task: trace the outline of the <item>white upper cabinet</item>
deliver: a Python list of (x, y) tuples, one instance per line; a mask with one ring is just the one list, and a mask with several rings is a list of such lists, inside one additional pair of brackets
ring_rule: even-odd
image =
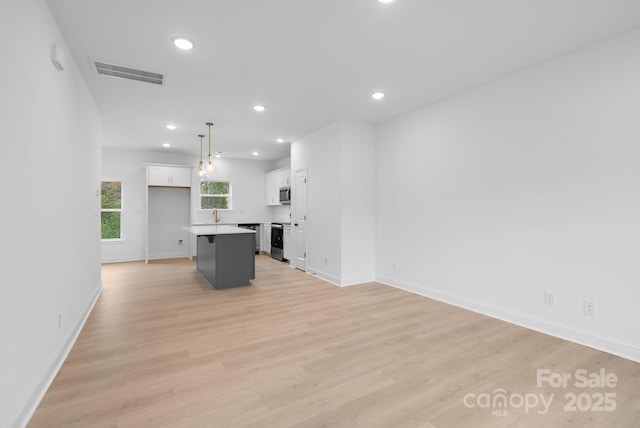
[(148, 186), (169, 187), (191, 187), (191, 167), (173, 166), (159, 166), (151, 165), (147, 167), (148, 169)]
[(265, 201), (267, 206), (274, 205), (279, 205), (279, 194), (276, 194), (274, 190), (275, 188), (275, 175), (272, 173), (267, 173), (265, 176)]
[(271, 171), (265, 175), (265, 201), (267, 206), (281, 205), (279, 201), (279, 191), (281, 187), (290, 186), (290, 168), (284, 168), (279, 170)]
[(291, 172), (291, 168), (281, 169), (281, 174), (280, 187), (290, 186), (291, 184), (291, 178), (290, 176)]

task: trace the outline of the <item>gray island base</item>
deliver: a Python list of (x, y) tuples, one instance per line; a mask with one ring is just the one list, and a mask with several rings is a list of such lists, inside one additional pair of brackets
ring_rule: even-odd
[(255, 279), (255, 231), (231, 226), (193, 226), (185, 229), (197, 236), (197, 269), (207, 280), (213, 288), (217, 290), (250, 285), (250, 280)]

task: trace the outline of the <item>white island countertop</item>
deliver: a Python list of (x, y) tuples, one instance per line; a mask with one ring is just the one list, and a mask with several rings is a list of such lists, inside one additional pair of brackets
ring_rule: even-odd
[(200, 226), (188, 226), (182, 227), (182, 229), (199, 236), (219, 235), (240, 234), (254, 234), (257, 232), (254, 230), (248, 229), (226, 225), (204, 225)]

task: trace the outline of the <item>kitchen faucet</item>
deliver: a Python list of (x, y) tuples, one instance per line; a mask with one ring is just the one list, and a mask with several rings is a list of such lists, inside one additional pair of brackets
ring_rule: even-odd
[(217, 208), (215, 209), (213, 209), (213, 214), (215, 221), (215, 223), (219, 223), (220, 222), (220, 218), (218, 217), (218, 213)]

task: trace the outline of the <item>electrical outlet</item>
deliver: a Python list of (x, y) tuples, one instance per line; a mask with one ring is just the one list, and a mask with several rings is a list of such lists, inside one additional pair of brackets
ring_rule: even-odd
[(584, 303), (584, 314), (588, 316), (595, 316), (595, 302), (585, 300)]
[(324, 260), (325, 265), (328, 265), (328, 258), (325, 257)]
[(181, 245), (179, 246), (183, 245), (183, 240), (178, 240), (178, 245)]
[(395, 261), (393, 261), (392, 264), (392, 268), (393, 270), (397, 270), (397, 265)]
[(544, 296), (544, 300), (546, 305), (554, 306), (555, 304), (555, 295), (553, 292), (545, 291)]

